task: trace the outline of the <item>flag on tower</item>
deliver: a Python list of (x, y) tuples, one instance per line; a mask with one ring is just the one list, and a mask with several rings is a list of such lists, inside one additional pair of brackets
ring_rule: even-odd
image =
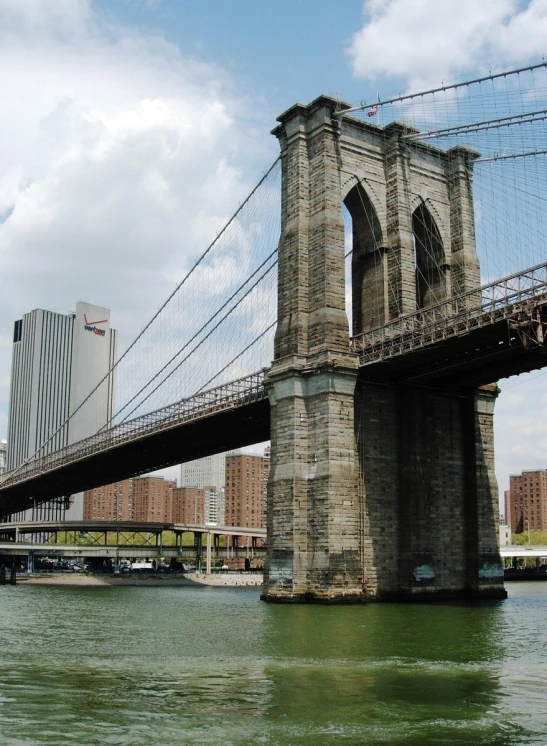
[(367, 112), (367, 116), (370, 117), (375, 116), (378, 112), (379, 106), (378, 104), (374, 104)]

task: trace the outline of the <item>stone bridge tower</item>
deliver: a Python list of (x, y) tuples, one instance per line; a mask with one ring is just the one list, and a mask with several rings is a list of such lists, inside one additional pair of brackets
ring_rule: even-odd
[(274, 359), (267, 378), (272, 417), (272, 449), (268, 496), (268, 554), (263, 599), (274, 601), (352, 602), (375, 599), (504, 595), (497, 539), (497, 487), (493, 470), (492, 420), (496, 386), (465, 392), (369, 382), (359, 371), (359, 357), (351, 352), (345, 293), (345, 237), (341, 206), (345, 203), (353, 223), (352, 284), (352, 331), (355, 335), (480, 285), (479, 265), (475, 249), (471, 177), (474, 152), (460, 147), (446, 152), (414, 140), (415, 130), (395, 122), (384, 128), (360, 120), (336, 117), (336, 111), (348, 105), (323, 95), (307, 106), (297, 104), (280, 116), (274, 133), (280, 141), (282, 161), (282, 224), (279, 251), (278, 316)]

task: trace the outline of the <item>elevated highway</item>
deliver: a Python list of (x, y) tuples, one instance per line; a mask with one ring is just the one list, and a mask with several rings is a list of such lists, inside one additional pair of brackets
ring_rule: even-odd
[(93, 533), (112, 534), (148, 534), (159, 537), (164, 531), (171, 531), (176, 534), (191, 533), (198, 534), (202, 533), (217, 536), (233, 536), (266, 539), (266, 529), (212, 524), (207, 525), (199, 524), (146, 522), (132, 521), (118, 521), (114, 522), (94, 520), (90, 521), (66, 521), (38, 521), (8, 522), (0, 524), (0, 537), (19, 541), (26, 535), (73, 533), (89, 534)]
[[(7, 560), (18, 557), (26, 559), (27, 566), (31, 571), (36, 557), (63, 558), (81, 560), (103, 559), (112, 561), (116, 567), (120, 559), (127, 558), (139, 559), (148, 558), (177, 558), (195, 561), (199, 566), (204, 556), (206, 572), (210, 573), (213, 558), (221, 559), (247, 556), (264, 555), (266, 550), (264, 543), (260, 546), (255, 545), (257, 538), (265, 542), (266, 529), (231, 526), (205, 526), (201, 524), (163, 523), (142, 523), (130, 521), (110, 523), (98, 521), (37, 522), (19, 522), (0, 524), (0, 556)], [(175, 532), (175, 545), (163, 545), (162, 534), (166, 531)], [(221, 547), (218, 540), (220, 536), (238, 537), (231, 547)], [(101, 534), (104, 541), (77, 541), (78, 535), (87, 537), (91, 534)], [(194, 534), (194, 545), (182, 545), (182, 535), (189, 532)], [(66, 537), (74, 534), (74, 543), (57, 543), (58, 533)], [(33, 541), (34, 536), (51, 534), (51, 541)], [(108, 542), (109, 534), (117, 539), (114, 544)], [(142, 543), (136, 545), (134, 537), (141, 537)], [(238, 541), (244, 541), (246, 545), (238, 546)], [(206, 540), (205, 548), (202, 543), (203, 534)], [(129, 534), (134, 541), (128, 540)]]
[(514, 545), (500, 546), (500, 555), (502, 559), (507, 558), (512, 558), (516, 557), (521, 558), (547, 558), (547, 546)]

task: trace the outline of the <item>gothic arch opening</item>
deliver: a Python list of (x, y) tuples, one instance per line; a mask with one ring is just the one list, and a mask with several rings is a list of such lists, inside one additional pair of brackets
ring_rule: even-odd
[(414, 245), (415, 278), (416, 286), (416, 305), (418, 309), (427, 307), (446, 299), (447, 295), (446, 286), (446, 276), (447, 268), (442, 240), (437, 226), (434, 219), (423, 202), (417, 207), (412, 216), (412, 226)]
[(348, 315), (351, 319), (352, 332), (354, 335), (385, 323), (386, 319), (386, 282), (385, 257), (382, 245), (382, 232), (376, 210), (360, 182), (354, 186), (343, 201), (351, 219), (351, 232), (349, 240), (346, 232), (346, 253), (351, 249), (351, 311)]

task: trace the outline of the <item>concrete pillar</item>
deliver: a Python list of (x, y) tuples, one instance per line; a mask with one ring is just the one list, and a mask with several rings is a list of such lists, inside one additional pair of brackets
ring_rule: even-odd
[(206, 574), (209, 575), (211, 574), (211, 532), (207, 532), (206, 539)]
[(202, 532), (194, 532), (194, 541), (195, 555), (196, 571), (201, 572), (202, 556)]

